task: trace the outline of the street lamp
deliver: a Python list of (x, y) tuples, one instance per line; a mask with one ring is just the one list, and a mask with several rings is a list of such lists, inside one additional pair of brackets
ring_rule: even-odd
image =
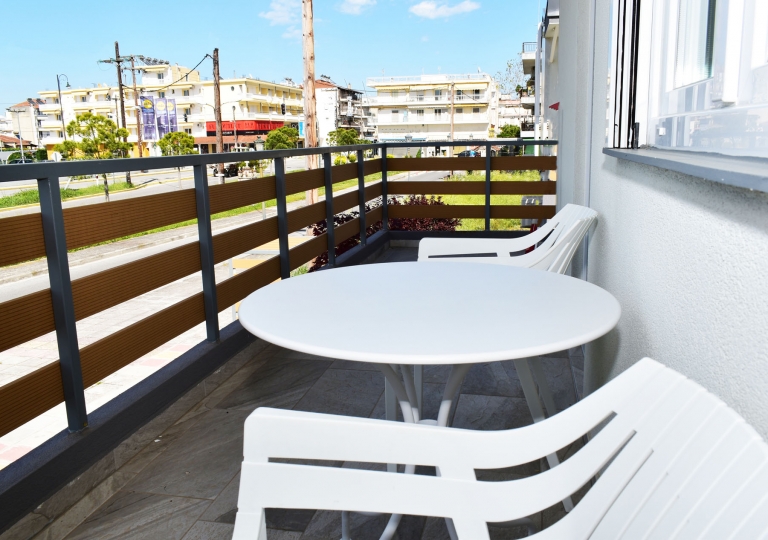
[(66, 79), (66, 88), (71, 88), (68, 78), (65, 74), (57, 74), (56, 76), (57, 80), (58, 96), (60, 108), (62, 126), (63, 130), (63, 134), (65, 141), (67, 140), (66, 127), (64, 121), (64, 115), (62, 99), (61, 95), (60, 78), (62, 77)]
[(234, 150), (237, 151), (237, 135), (236, 120), (235, 116), (236, 106), (232, 104), (233, 118), (233, 122), (234, 142)]

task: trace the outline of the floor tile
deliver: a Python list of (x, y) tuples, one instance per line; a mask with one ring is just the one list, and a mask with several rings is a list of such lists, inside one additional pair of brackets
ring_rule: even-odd
[(239, 472), (213, 502), (200, 518), (201, 520), (234, 524), (239, 492), (240, 474)]
[(384, 375), (378, 372), (354, 370), (328, 369), (296, 405), (293, 409), (298, 410), (350, 416), (367, 417), (371, 414), (380, 396), (384, 390)]
[(90, 517), (67, 536), (66, 540), (97, 539), (101, 540), (120, 539), (140, 539), (161, 538), (165, 540), (181, 539), (193, 525), (199, 516), (209, 505), (211, 501), (197, 499), (128, 491), (120, 491)]
[(225, 523), (216, 523), (201, 521), (197, 521), (182, 540), (231, 540), (234, 530), (234, 525)]
[(251, 411), (261, 406), (285, 408), (291, 408), (301, 399), (309, 388), (319, 379), (332, 363), (330, 360), (310, 360), (277, 358), (273, 357), (263, 366), (250, 375), (243, 383), (219, 403), (216, 407)]
[(498, 362), (492, 362), (473, 365), (470, 369), (465, 378), (461, 389), (461, 393), (480, 395), (513, 397), (520, 398), (524, 397), (523, 391), (515, 372), (511, 370), (506, 369), (502, 363)]
[(157, 457), (130, 482), (126, 489), (144, 492), (210, 499), (216, 498), (239, 471), (242, 461), (243, 425), (248, 413), (243, 411), (218, 409), (207, 412), (189, 429), (169, 445), (168, 449)]

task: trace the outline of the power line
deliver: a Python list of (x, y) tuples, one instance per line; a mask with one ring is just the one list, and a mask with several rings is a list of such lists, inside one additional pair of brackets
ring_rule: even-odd
[(165, 89), (179, 82), (183, 79), (185, 78), (191, 73), (198, 67), (199, 67), (206, 58), (211, 58), (210, 54), (206, 54), (200, 62), (184, 75), (175, 81), (163, 87), (156, 90), (156, 91), (160, 91)]

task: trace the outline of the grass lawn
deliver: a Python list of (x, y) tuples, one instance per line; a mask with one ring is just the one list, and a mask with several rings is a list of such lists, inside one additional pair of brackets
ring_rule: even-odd
[[(0, 208), (7, 208), (17, 206), (39, 203), (39, 193), (37, 189), (30, 189), (21, 191), (13, 195), (0, 197)], [(78, 189), (61, 189), (62, 200), (88, 195), (103, 194), (103, 185), (100, 184)], [(126, 182), (118, 182), (109, 185), (109, 189), (110, 193), (131, 188)]]
[[(540, 181), (539, 171), (519, 171), (514, 173), (491, 172), (491, 181)], [(451, 205), (485, 205), (485, 195), (443, 195), (441, 200)], [(520, 229), (520, 219), (491, 219), (491, 230), (509, 230)], [(522, 195), (491, 195), (491, 205), (520, 205)], [(483, 219), (462, 219), (460, 225), (457, 230), (484, 230), (485, 225)], [(485, 181), (485, 173), (474, 173), (463, 176), (456, 176), (446, 181)]]

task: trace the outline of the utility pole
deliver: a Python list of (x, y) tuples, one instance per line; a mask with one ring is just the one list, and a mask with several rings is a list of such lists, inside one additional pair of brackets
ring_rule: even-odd
[(135, 56), (132, 54), (130, 58), (131, 62), (132, 86), (134, 97), (134, 103), (136, 108), (135, 112), (136, 116), (137, 134), (139, 157), (143, 157), (142, 133), (141, 116), (141, 109), (139, 106), (139, 97), (137, 91), (136, 79)]
[[(304, 77), (304, 103), (305, 125), (305, 147), (310, 148), (317, 147), (316, 120), (315, 71), (314, 37), (313, 24), (313, 9), (312, 0), (302, 0), (302, 23), (303, 45)], [(306, 192), (306, 201), (307, 205), (317, 202), (318, 195), (317, 188)], [(308, 155), (307, 160), (307, 169), (318, 169), (318, 155)], [(332, 195), (326, 193), (327, 197)]]
[[(455, 101), (455, 82), (451, 82), (450, 89), (451, 104), (450, 121), (450, 137), (452, 143), (455, 139), (454, 125)], [(453, 158), (454, 151), (454, 147), (450, 145), (449, 150), (449, 155)], [(455, 171), (451, 171), (451, 175), (452, 177)]]
[[(122, 79), (122, 60), (119, 53), (119, 45), (117, 41), (115, 43), (115, 61), (117, 69), (117, 76), (118, 88), (120, 103), (120, 116), (122, 123), (122, 127), (127, 130), (125, 110), (124, 95)], [(130, 172), (126, 171), (126, 183), (130, 186), (132, 185)], [(124, 142), (127, 142), (127, 137), (123, 137)]]
[[(214, 111), (216, 126), (216, 137), (217, 153), (223, 153), (223, 139), (222, 126), (221, 107), (220, 84), (219, 59), (218, 48), (215, 48), (213, 52), (213, 66), (214, 88)], [(219, 177), (222, 184), (224, 183), (224, 164), (219, 162), (218, 167)]]

